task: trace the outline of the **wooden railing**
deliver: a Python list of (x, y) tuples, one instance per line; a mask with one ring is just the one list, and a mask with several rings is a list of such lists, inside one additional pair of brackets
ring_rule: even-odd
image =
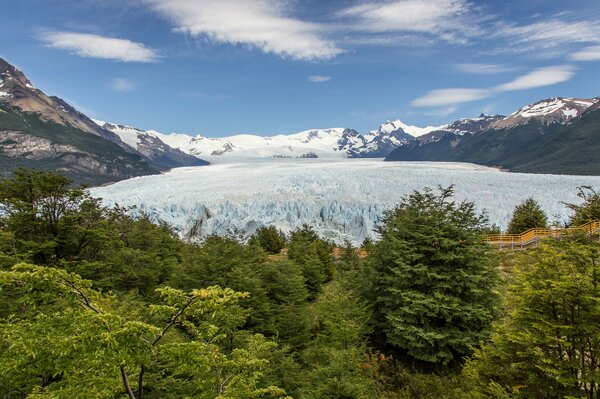
[(484, 241), (491, 245), (503, 248), (509, 247), (512, 248), (519, 248), (528, 246), (536, 243), (544, 238), (551, 237), (558, 238), (565, 235), (580, 233), (591, 235), (600, 234), (600, 221), (596, 220), (597, 221), (592, 221), (580, 226), (565, 228), (550, 229), (536, 228), (531, 229), (519, 234), (508, 234), (490, 235), (484, 236)]

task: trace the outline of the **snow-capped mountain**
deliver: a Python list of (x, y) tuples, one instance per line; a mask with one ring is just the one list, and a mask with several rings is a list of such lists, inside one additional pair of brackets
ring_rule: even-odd
[(170, 146), (196, 156), (227, 156), (268, 158), (273, 157), (286, 157), (295, 158), (314, 154), (319, 157), (345, 157), (348, 147), (361, 142), (353, 138), (353, 133), (349, 129), (341, 128), (332, 128), (330, 129), (314, 129), (288, 135), (279, 135), (267, 137), (257, 135), (243, 134), (219, 138), (211, 138), (200, 135), (194, 137), (182, 134), (167, 134), (155, 133), (159, 138)]
[(580, 116), (589, 108), (600, 101), (600, 98), (587, 99), (555, 97), (557, 98), (546, 99), (532, 104), (527, 105), (508, 116), (494, 123), (492, 127), (496, 129), (504, 129), (527, 123), (533, 120), (539, 121), (546, 125), (556, 123), (565, 124)]
[(177, 149), (171, 147), (163, 142), (159, 137), (157, 132), (147, 131), (124, 125), (117, 125), (94, 119), (91, 119), (100, 127), (116, 134), (122, 141), (158, 166), (169, 168), (179, 166), (201, 166), (208, 163), (201, 159)]
[(436, 126), (416, 127), (418, 126), (409, 125), (404, 123), (400, 120), (396, 120), (392, 121), (389, 120), (384, 123), (380, 125), (378, 129), (370, 132), (368, 136), (381, 136), (387, 134), (391, 134), (395, 132), (402, 131), (407, 134), (414, 137), (418, 137), (437, 130), (442, 130), (447, 125)]
[(133, 146), (137, 146), (141, 137), (145, 134), (150, 138), (158, 139), (167, 145), (191, 155), (202, 157), (228, 156), (258, 158), (280, 157), (287, 158), (308, 157), (343, 158), (384, 157), (398, 146), (411, 141), (419, 136), (440, 128), (431, 126), (423, 128), (412, 126), (398, 120), (385, 122), (378, 129), (363, 135), (353, 129), (343, 128), (313, 129), (286, 135), (264, 136), (248, 134), (244, 134), (215, 138), (198, 135), (194, 136), (177, 133), (166, 134), (151, 130), (146, 131), (121, 125), (109, 124), (99, 121), (103, 127), (119, 134), (122, 140)]
[[(600, 152), (600, 99), (552, 98), (528, 105), (506, 117), (498, 117), (482, 116), (482, 120), (461, 120), (449, 125), (445, 130), (433, 132), (418, 138), (413, 142), (398, 147), (385, 158), (389, 161), (434, 161), (467, 162), (485, 165), (500, 166), (511, 171), (537, 173), (580, 174), (600, 174), (600, 164), (597, 159)], [(467, 135), (465, 131), (465, 127), (470, 127)]]
[(441, 127), (439, 130), (451, 132), (458, 135), (473, 134), (488, 128), (494, 123), (505, 118), (503, 115), (490, 115), (482, 113), (479, 117), (475, 118), (463, 118), (451, 123)]

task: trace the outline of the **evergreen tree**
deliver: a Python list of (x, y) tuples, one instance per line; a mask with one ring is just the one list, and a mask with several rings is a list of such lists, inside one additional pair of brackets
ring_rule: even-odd
[(332, 244), (320, 238), (310, 226), (304, 225), (303, 227), (291, 233), (288, 249), (288, 254), (289, 258), (297, 263), (301, 266), (306, 283), (311, 299), (315, 298), (321, 287), (325, 283), (331, 280), (334, 272), (334, 262), (332, 252), (333, 248)]
[(548, 220), (547, 216), (540, 206), (539, 203), (532, 198), (528, 198), (516, 207), (513, 212), (512, 218), (507, 229), (509, 234), (520, 234), (532, 228), (546, 228), (548, 224)]
[(260, 227), (252, 236), (249, 241), (250, 244), (260, 246), (264, 250), (269, 253), (274, 254), (278, 254), (285, 247), (286, 241), (285, 235), (279, 230), (274, 226)]
[(600, 294), (598, 279), (600, 268), (600, 247), (597, 243), (579, 242), (575, 239), (547, 240), (541, 247), (527, 251), (520, 256), (514, 268), (514, 276), (506, 296), (506, 318), (499, 323), (490, 343), (478, 350), (465, 369), (465, 374), (472, 378), (472, 384), (477, 387), (481, 397), (516, 398), (598, 398), (600, 393)]
[(439, 195), (427, 188), (422, 192), (416, 191), (404, 198), (398, 206), (386, 214), (383, 225), (378, 230), (381, 236), (374, 253), (375, 279), (373, 298), (375, 303), (376, 331), (383, 334), (385, 343), (408, 358), (426, 365), (445, 365), (459, 361), (491, 333), (491, 323), (496, 314), (497, 296), (493, 290), (497, 280), (496, 263), (487, 246), (481, 241), (479, 232), (486, 221), (485, 216), (477, 214), (473, 203), (467, 202), (458, 203), (452, 200), (453, 188), (439, 188)]
[(600, 220), (600, 193), (589, 186), (579, 186), (577, 196), (584, 201), (582, 204), (576, 204), (566, 203), (565, 205), (574, 212), (570, 219), (570, 224), (574, 226), (579, 226), (594, 220)]

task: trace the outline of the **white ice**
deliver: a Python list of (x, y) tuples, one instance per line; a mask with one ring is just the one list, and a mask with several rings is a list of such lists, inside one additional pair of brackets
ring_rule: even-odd
[(145, 212), (155, 219), (168, 222), (182, 234), (186, 233), (195, 222), (201, 221), (202, 232), (224, 234), (234, 229), (250, 234), (260, 225), (274, 225), (286, 232), (307, 223), (315, 227), (321, 235), (339, 242), (349, 239), (357, 245), (366, 237), (377, 238), (374, 230), (385, 210), (392, 208), (404, 196), (418, 188), (454, 185), (457, 199), (474, 201), (479, 210), (488, 210), (490, 222), (506, 227), (514, 207), (530, 195), (539, 202), (551, 219), (566, 220), (570, 212), (560, 201), (578, 202), (576, 195), (578, 185), (589, 185), (600, 189), (600, 177), (528, 174), (511, 173), (469, 164), (453, 163), (401, 162), (384, 162), (379, 159), (296, 159), (242, 160), (235, 161), (215, 157), (211, 166), (181, 168), (159, 175), (134, 178), (108, 186), (89, 189), (93, 196), (102, 197), (105, 205), (138, 206), (132, 213)]

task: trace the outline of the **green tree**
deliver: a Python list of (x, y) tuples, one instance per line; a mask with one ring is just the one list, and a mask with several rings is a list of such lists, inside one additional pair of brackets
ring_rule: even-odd
[(291, 233), (288, 248), (288, 254), (290, 259), (298, 263), (302, 268), (311, 299), (315, 298), (321, 287), (325, 283), (331, 280), (335, 269), (333, 256), (332, 254), (333, 248), (332, 244), (320, 238), (314, 230), (309, 225), (305, 225)]
[(471, 377), (483, 397), (524, 398), (600, 398), (600, 291), (598, 279), (600, 271), (600, 245), (575, 239), (547, 240), (540, 248), (524, 252), (516, 263), (512, 280), (506, 296), (506, 317), (498, 325), (490, 343), (478, 350), (465, 369), (465, 374)]
[(270, 302), (271, 316), (267, 331), (276, 338), (280, 343), (288, 345), (295, 350), (305, 346), (310, 337), (309, 330), (309, 323), (306, 308), (306, 301), (309, 295), (301, 267), (293, 261), (269, 262), (261, 268), (261, 276), (267, 296)]
[(83, 251), (95, 246), (95, 235), (90, 233), (103, 218), (103, 210), (99, 204), (99, 200), (91, 198), (84, 190), (71, 188), (71, 180), (55, 172), (17, 169), (13, 178), (0, 181), (0, 224), (3, 228), (12, 232), (22, 253), (30, 253), (34, 262), (41, 264), (55, 263), (63, 259), (70, 259), (80, 257)]
[(548, 224), (548, 218), (537, 201), (532, 198), (528, 198), (520, 204), (514, 208), (512, 217), (508, 227), (508, 234), (520, 234), (532, 228), (546, 228)]
[(439, 188), (439, 195), (427, 188), (422, 192), (416, 191), (404, 198), (398, 206), (386, 214), (382, 226), (378, 229), (381, 239), (377, 244), (373, 257), (375, 269), (372, 295), (375, 306), (376, 331), (383, 335), (385, 343), (408, 358), (428, 366), (445, 365), (459, 361), (491, 333), (491, 323), (496, 314), (498, 298), (494, 291), (497, 280), (496, 263), (487, 246), (481, 241), (479, 232), (486, 221), (485, 215), (477, 215), (473, 203), (452, 201), (453, 188)]
[(114, 312), (115, 300), (91, 289), (91, 283), (63, 270), (37, 266), (21, 265), (8, 272), (0, 272), (0, 303), (13, 302), (12, 308), (2, 310), (10, 313), (0, 325), (0, 387), (12, 397), (61, 398), (84, 397), (107, 398), (126, 396), (130, 399), (155, 398), (213, 398), (268, 397), (279, 398), (285, 396), (281, 389), (271, 386), (261, 386), (261, 378), (269, 364), (261, 355), (274, 346), (259, 335), (248, 335), (244, 345), (225, 352), (220, 344), (225, 337), (215, 320), (246, 294), (214, 287), (186, 292), (170, 288), (158, 289), (163, 303), (149, 307), (153, 315), (152, 321), (141, 321)]
[(267, 252), (273, 254), (279, 254), (286, 244), (286, 239), (284, 234), (274, 226), (263, 226), (258, 229), (251, 237), (249, 241), (250, 245), (257, 245)]
[(184, 289), (190, 289), (196, 287), (207, 287), (216, 285), (250, 293), (250, 297), (240, 300), (240, 305), (247, 310), (248, 317), (246, 327), (262, 333), (268, 332), (268, 325), (271, 311), (265, 288), (260, 274), (267, 260), (265, 252), (254, 246), (244, 244), (232, 237), (223, 237), (215, 235), (207, 236), (200, 245), (188, 245), (182, 253), (182, 265), (174, 274), (170, 285)]
[(565, 203), (566, 206), (574, 212), (570, 219), (570, 224), (574, 226), (579, 226), (594, 220), (600, 220), (600, 193), (589, 186), (580, 186), (578, 190), (577, 196), (584, 202), (580, 204)]
[(305, 387), (301, 391), (301, 398), (314, 399), (367, 399), (375, 396), (375, 382), (363, 367), (368, 361), (366, 342), (366, 337), (369, 332), (369, 308), (356, 293), (352, 291), (345, 276), (334, 280), (325, 285), (315, 302), (310, 305), (309, 318), (312, 324), (313, 339), (301, 355), (307, 369), (307, 379)]

